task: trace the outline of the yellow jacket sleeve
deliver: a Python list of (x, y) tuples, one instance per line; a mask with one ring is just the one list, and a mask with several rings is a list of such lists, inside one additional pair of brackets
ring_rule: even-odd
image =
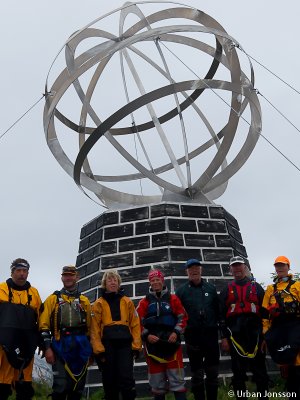
[(133, 337), (132, 344), (132, 349), (135, 350), (139, 350), (139, 352), (142, 348), (141, 333), (140, 320), (138, 314), (132, 301), (130, 299), (128, 304), (129, 320), (129, 325), (132, 337)]
[(99, 299), (93, 304), (92, 309), (92, 313), (90, 331), (90, 338), (93, 351), (94, 354), (99, 354), (105, 352), (105, 348), (104, 347), (101, 339), (102, 335), (102, 314), (103, 310), (102, 305), (100, 299)]
[[(269, 285), (266, 290), (264, 296), (262, 304), (262, 308), (263, 306), (268, 312), (271, 304), (271, 297), (273, 293), (274, 287), (273, 289), (273, 285)], [(270, 329), (271, 323), (269, 318), (264, 318), (262, 319), (263, 329), (263, 334), (264, 334)]]
[(51, 296), (48, 296), (43, 304), (42, 311), (39, 320), (39, 330), (42, 331), (51, 331), (53, 327), (51, 326), (52, 320), (52, 315), (54, 312), (56, 307), (57, 301), (57, 296), (53, 294), (49, 295)]

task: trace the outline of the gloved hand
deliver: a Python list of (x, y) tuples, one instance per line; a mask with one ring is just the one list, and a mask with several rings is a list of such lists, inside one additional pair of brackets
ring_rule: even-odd
[(135, 360), (137, 360), (139, 358), (140, 354), (139, 350), (132, 350), (133, 358)]

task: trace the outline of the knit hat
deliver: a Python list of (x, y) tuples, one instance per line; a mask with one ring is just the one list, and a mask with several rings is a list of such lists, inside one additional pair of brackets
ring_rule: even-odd
[(30, 265), (26, 260), (22, 259), (17, 259), (13, 261), (10, 267), (11, 271), (15, 270), (16, 269), (25, 269), (29, 270), (30, 266)]
[(163, 283), (164, 281), (164, 277), (163, 273), (159, 270), (150, 270), (149, 275), (148, 273), (148, 278), (150, 282), (153, 278), (157, 278), (156, 277), (161, 279)]

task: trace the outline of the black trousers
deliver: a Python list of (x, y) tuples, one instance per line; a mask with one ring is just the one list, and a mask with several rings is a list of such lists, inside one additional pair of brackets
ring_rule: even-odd
[[(33, 398), (34, 394), (34, 390), (32, 386), (32, 382), (24, 381), (18, 381), (15, 383), (16, 399), (17, 400), (30, 400)], [(12, 393), (11, 386), (10, 384), (0, 384), (0, 399), (3, 400), (7, 400)]]
[[(186, 348), (190, 363), (191, 373), (191, 391), (193, 392), (195, 400), (200, 400), (204, 399), (213, 400), (217, 400), (218, 384), (219, 356), (218, 333), (217, 329), (215, 330), (211, 330), (205, 337), (199, 337), (199, 341), (195, 344), (193, 340), (193, 344), (186, 342)], [(206, 391), (206, 397), (204, 396)]]
[(286, 389), (288, 393), (296, 393), (296, 398), (300, 399), (300, 366), (298, 366), (292, 365), (294, 366), (289, 366), (288, 371), (288, 375), (286, 383)]
[(246, 389), (247, 372), (250, 371), (253, 375), (253, 380), (255, 383), (257, 388), (257, 392), (263, 393), (268, 390), (268, 384), (269, 380), (266, 368), (265, 358), (265, 354), (258, 350), (256, 356), (253, 358), (241, 357), (230, 343), (230, 350), (232, 370), (233, 374), (232, 383), (235, 394), (238, 391), (245, 391)]
[(51, 396), (53, 400), (79, 400), (81, 397), (84, 389), (87, 370), (81, 377), (75, 376), (77, 382), (73, 379), (65, 369), (64, 362), (57, 357), (55, 362), (52, 366), (53, 376), (53, 387), (52, 385), (53, 392)]
[(105, 396), (105, 400), (119, 400), (119, 393), (121, 393), (123, 400), (132, 400), (136, 398), (135, 383), (133, 376), (133, 356), (131, 346), (131, 342), (125, 342), (116, 340), (104, 341), (105, 351), (105, 361), (101, 363), (98, 363), (99, 369), (102, 370), (102, 379)]

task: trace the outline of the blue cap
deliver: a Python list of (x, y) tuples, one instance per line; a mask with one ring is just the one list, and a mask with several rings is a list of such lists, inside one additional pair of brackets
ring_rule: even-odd
[(201, 264), (199, 260), (197, 259), (190, 259), (188, 260), (187, 260), (185, 264), (185, 268), (187, 269), (195, 265), (200, 266), (201, 266)]

